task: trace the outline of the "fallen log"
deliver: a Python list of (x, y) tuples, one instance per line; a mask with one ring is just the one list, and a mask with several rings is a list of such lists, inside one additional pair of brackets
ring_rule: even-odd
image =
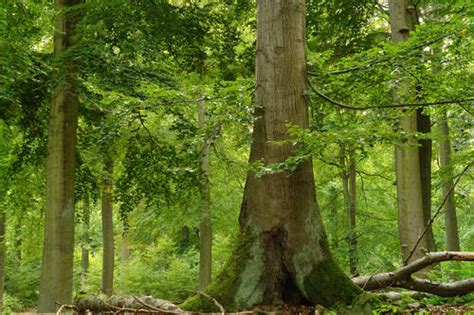
[(111, 312), (118, 313), (133, 312), (159, 314), (176, 314), (184, 312), (173, 303), (169, 301), (154, 298), (150, 296), (144, 296), (140, 297), (132, 296), (114, 296), (105, 298), (97, 296), (91, 296), (89, 297), (77, 299), (74, 304), (74, 308), (79, 314), (83, 314), (88, 311), (93, 313), (104, 312)]
[(416, 279), (412, 278), (412, 274), (431, 265), (447, 261), (474, 261), (474, 252), (434, 252), (432, 253), (427, 253), (425, 257), (416, 260), (392, 272), (381, 273), (369, 276), (361, 276), (352, 279), (355, 284), (368, 291), (377, 290), (392, 287), (396, 287), (408, 289), (421, 292), (429, 293), (444, 297), (449, 297), (461, 295), (474, 291), (474, 278), (459, 281), (451, 283), (444, 283), (431, 281), (423, 279)]

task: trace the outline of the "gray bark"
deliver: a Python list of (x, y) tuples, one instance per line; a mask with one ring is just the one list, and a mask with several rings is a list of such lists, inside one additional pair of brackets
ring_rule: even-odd
[(358, 274), (357, 265), (357, 240), (355, 231), (356, 225), (356, 162), (352, 152), (349, 152), (349, 160), (347, 164), (346, 159), (346, 151), (344, 146), (341, 146), (340, 163), (342, 170), (341, 175), (343, 187), (344, 200), (346, 213), (346, 235), (349, 250), (348, 252), (350, 272), (353, 276)]
[(87, 279), (87, 275), (89, 267), (89, 257), (90, 235), (90, 205), (89, 196), (86, 191), (83, 202), (83, 218), (82, 225), (83, 229), (81, 249), (81, 263), (83, 275), (83, 280)]
[(447, 261), (474, 261), (474, 253), (470, 252), (436, 252), (432, 253), (427, 253), (424, 257), (413, 261), (395, 271), (366, 276), (358, 277), (353, 279), (354, 282), (365, 290), (376, 290), (391, 287), (398, 287), (423, 292), (430, 293), (445, 297), (449, 297), (467, 294), (474, 291), (474, 278), (464, 280), (451, 283), (443, 283), (421, 279), (417, 279), (410, 277), (415, 273), (434, 264)]
[[(78, 91), (78, 84), (75, 78), (76, 67), (71, 57), (64, 57), (63, 62), (63, 75), (62, 80), (54, 91), (51, 106), (48, 135), (48, 153), (46, 170), (46, 196), (45, 229), (38, 312), (49, 313), (56, 311), (56, 302), (63, 304), (70, 304), (72, 299), (73, 256), (74, 246), (74, 183), (76, 134), (79, 104)], [(55, 19), (54, 48), (54, 56), (59, 60), (65, 50), (70, 49), (74, 44), (74, 29), (80, 14), (70, 7), (80, 4), (82, 0), (55, 0), (55, 4), (60, 10)]]
[[(200, 241), (200, 252), (199, 275), (199, 289), (203, 290), (210, 284), (211, 280), (212, 256), (212, 215), (210, 207), (210, 197), (209, 174), (209, 153), (210, 141), (206, 138), (204, 138), (201, 148), (201, 182), (200, 186), (201, 192), (200, 219), (199, 231)], [(207, 110), (203, 100), (199, 102), (199, 110), (198, 121), (201, 126), (205, 126), (207, 119)]]
[(449, 138), (449, 128), (446, 111), (444, 109), (438, 122), (440, 131), (442, 138), (440, 142), (439, 153), (440, 163), (440, 167), (444, 173), (442, 180), (442, 190), (443, 196), (448, 195), (444, 208), (445, 217), (446, 249), (449, 251), (460, 251), (460, 245), (457, 220), (456, 206), (454, 196), (454, 189), (450, 189), (453, 185), (453, 175), (451, 161), (451, 144)]
[(102, 185), (102, 228), (103, 244), (102, 279), (102, 291), (107, 295), (112, 295), (113, 289), (114, 263), (114, 251), (115, 245), (114, 240), (113, 217), (113, 197), (112, 193), (113, 177), (113, 161), (109, 155), (107, 154), (105, 158), (104, 169), (104, 177)]
[[(419, 236), (424, 229), (425, 223), (423, 208), (423, 196), (420, 169), (419, 153), (417, 140), (413, 136), (408, 136), (403, 143), (396, 146), (395, 162), (396, 166), (398, 215), (401, 252), (404, 263), (408, 263), (407, 259), (415, 245)], [(402, 42), (407, 40), (414, 27), (416, 19), (415, 7), (411, 0), (390, 0), (391, 36), (393, 42)], [(415, 111), (402, 111), (400, 112), (399, 129), (408, 135), (417, 131), (417, 116)], [(393, 90), (393, 98), (395, 103), (400, 103), (400, 101), (405, 95), (409, 97), (411, 93), (406, 91), (413, 90), (406, 81), (401, 80), (398, 87)], [(411, 260), (422, 257), (428, 250), (428, 244), (425, 236), (422, 240), (412, 256)]]

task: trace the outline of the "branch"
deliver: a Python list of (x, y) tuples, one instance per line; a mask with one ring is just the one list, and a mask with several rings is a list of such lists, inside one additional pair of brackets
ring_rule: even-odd
[[(391, 62), (395, 56), (391, 55), (386, 57), (378, 58), (374, 58), (367, 61), (363, 64), (359, 66), (337, 70), (321, 74), (315, 73), (316, 72), (307, 71), (308, 75), (312, 76), (331, 75), (337, 75), (349, 73), (364, 70), (374, 65), (378, 64), (382, 64), (386, 62)], [(456, 33), (450, 32), (450, 33), (442, 35), (438, 37), (415, 46), (410, 48), (410, 47), (405, 48), (406, 51), (401, 51), (400, 55), (403, 55), (405, 52), (410, 53), (415, 50), (424, 48), (453, 35)]]
[(207, 298), (213, 302), (219, 309), (221, 313), (221, 314), (225, 314), (225, 310), (223, 306), (213, 297), (203, 291), (189, 291), (200, 295), (201, 295)]
[(433, 264), (448, 261), (474, 261), (474, 252), (436, 252), (429, 253), (424, 257), (416, 260), (392, 272), (382, 273), (369, 276), (363, 276), (351, 279), (353, 282), (365, 290), (376, 290), (391, 287), (399, 287), (434, 294), (447, 297), (466, 294), (474, 290), (474, 278), (455, 282), (447, 284), (438, 282), (432, 282), (428, 280), (412, 279), (411, 275), (416, 272)]
[(425, 279), (409, 279), (401, 282), (397, 285), (398, 287), (416, 291), (429, 293), (437, 295), (443, 297), (452, 297), (466, 294), (470, 292), (474, 291), (474, 277), (469, 279), (463, 280), (450, 283), (433, 282)]
[(417, 248), (419, 244), (427, 232), (429, 228), (440, 213), (449, 196), (459, 182), (461, 178), (467, 171), (471, 165), (472, 164), (468, 164), (464, 169), (453, 184), (445, 195), (442, 202), (435, 213), (430, 219), (427, 223), (423, 231), (419, 237), (418, 238), (413, 248), (410, 253), (404, 261), (405, 265), (407, 263), (413, 255)]
[(413, 103), (404, 103), (388, 105), (370, 106), (357, 107), (355, 106), (345, 104), (337, 101), (322, 93), (322, 92), (315, 88), (313, 84), (308, 80), (309, 85), (316, 95), (317, 95), (328, 102), (337, 106), (345, 109), (356, 110), (369, 110), (374, 109), (393, 108), (416, 107), (422, 107), (439, 105), (454, 104), (458, 104), (470, 102), (474, 101), (474, 97), (469, 98), (465, 99), (455, 100), (450, 100), (433, 102)]

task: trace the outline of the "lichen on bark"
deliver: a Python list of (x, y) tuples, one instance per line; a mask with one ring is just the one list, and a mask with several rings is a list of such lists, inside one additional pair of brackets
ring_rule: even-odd
[[(252, 281), (253, 274), (249, 271), (254, 270), (258, 274), (258, 265), (263, 268), (263, 264), (258, 264), (253, 256), (256, 252), (255, 244), (256, 236), (249, 232), (245, 235), (241, 235), (238, 240), (236, 247), (227, 263), (224, 267), (222, 271), (205, 291), (209, 295), (217, 300), (220, 304), (224, 306), (226, 311), (237, 311), (243, 303), (242, 298), (246, 296), (250, 299), (251, 295), (245, 288), (246, 283), (242, 286), (242, 281)], [(212, 300), (200, 294), (196, 294), (185, 301), (179, 308), (189, 311), (214, 312), (220, 310)], [(251, 263), (256, 264), (249, 268), (245, 268)]]

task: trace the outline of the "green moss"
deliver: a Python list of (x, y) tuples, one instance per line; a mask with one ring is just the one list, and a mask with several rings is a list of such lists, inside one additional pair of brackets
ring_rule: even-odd
[[(222, 271), (206, 290), (206, 293), (214, 298), (225, 308), (226, 312), (232, 311), (236, 311), (239, 305), (237, 305), (236, 296), (241, 283), (241, 275), (244, 270), (249, 259), (251, 259), (251, 249), (254, 242), (256, 242), (256, 237), (249, 235), (240, 235), (236, 248)], [(209, 299), (200, 295), (194, 295), (186, 300), (183, 304), (180, 305), (180, 308), (187, 311), (214, 312), (219, 311), (218, 307)]]
[(338, 305), (352, 305), (363, 292), (360, 288), (355, 285), (342, 271), (332, 259), (328, 259), (315, 266), (308, 276), (304, 280), (304, 288), (307, 298), (312, 302), (316, 304), (320, 304), (327, 307), (334, 307)]

